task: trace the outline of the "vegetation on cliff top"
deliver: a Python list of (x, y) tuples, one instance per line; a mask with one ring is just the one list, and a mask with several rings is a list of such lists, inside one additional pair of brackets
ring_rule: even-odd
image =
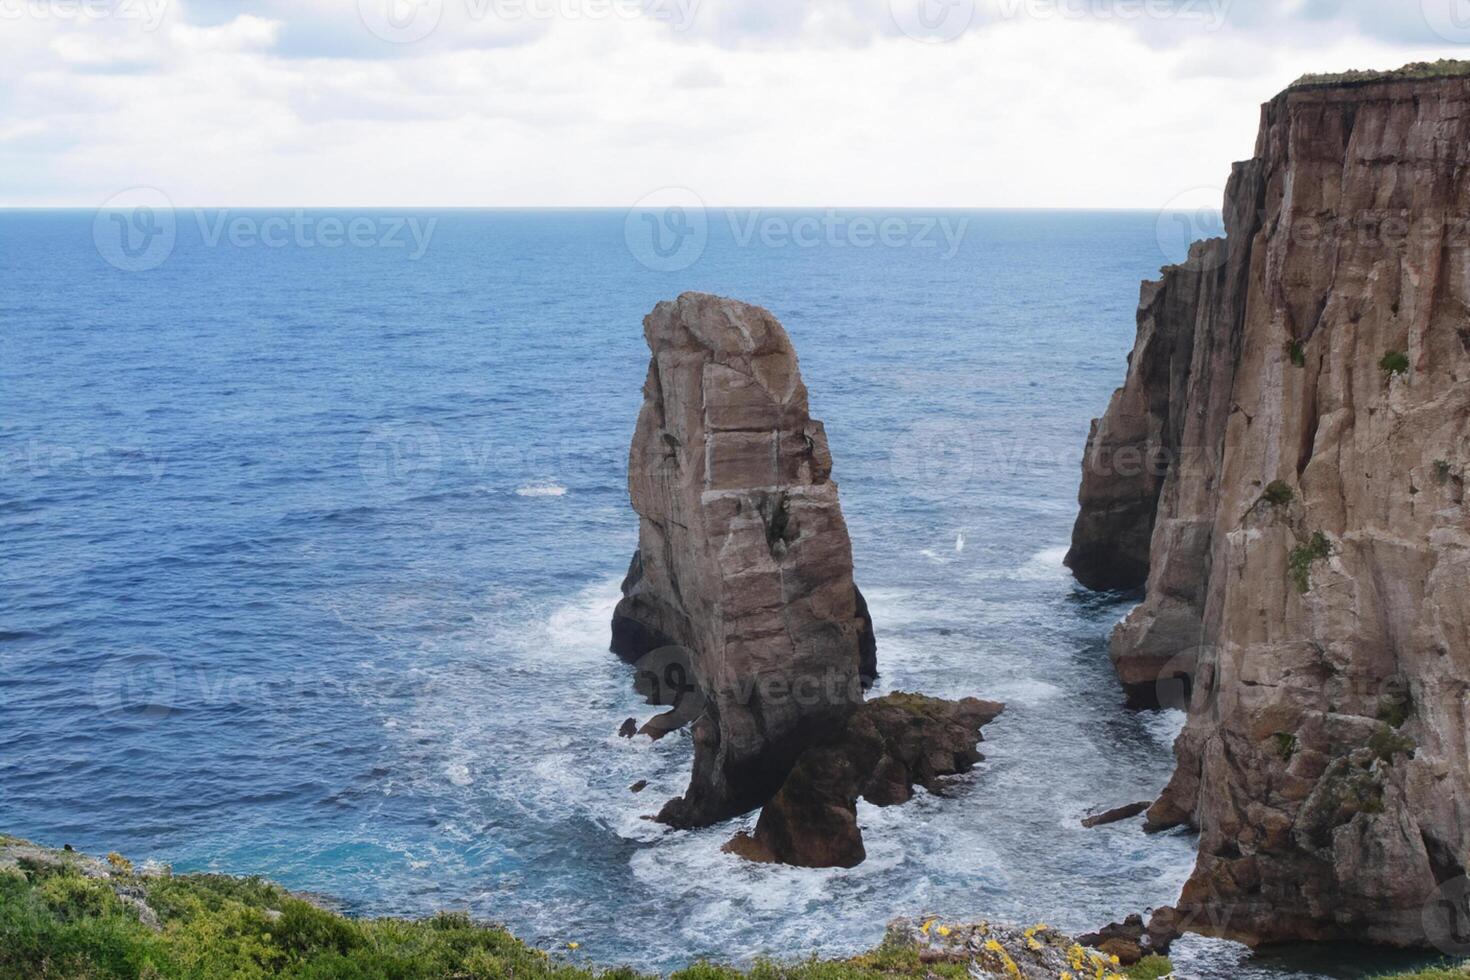
[(1365, 70), (1355, 70), (1339, 73), (1307, 74), (1294, 81), (1288, 90), (1334, 86), (1351, 86), (1385, 81), (1422, 80), (1466, 76), (1470, 76), (1470, 61), (1450, 59), (1442, 59), (1436, 62), (1414, 62), (1397, 69), (1385, 71)]
[[(643, 980), (631, 969), (601, 969), (581, 961), (586, 954), (570, 941), (553, 954), (528, 946), (499, 927), (477, 923), (464, 914), (444, 913), (423, 921), (353, 919), (338, 915), (264, 880), (213, 875), (173, 875), (166, 869), (136, 870), (122, 855), (110, 855), (106, 862), (69, 851), (52, 851), (0, 834), (0, 978), (115, 980), (246, 980), (269, 977), (332, 980)], [(808, 960), (787, 964), (760, 962), (746, 970), (701, 962), (672, 975), (675, 980), (965, 980), (970, 974), (971, 954), (941, 955), (937, 946), (976, 931), (1005, 940), (986, 944), (982, 957), (993, 947), (1010, 962), (1069, 941), (1040, 926), (1023, 932), (980, 925), (952, 928), (932, 919), (921, 929), (893, 930), (883, 944), (867, 954), (843, 960)], [(1088, 968), (1075, 976), (1111, 980), (1150, 980), (1172, 972), (1168, 959), (1153, 956), (1131, 969), (1071, 943), (1063, 954)]]

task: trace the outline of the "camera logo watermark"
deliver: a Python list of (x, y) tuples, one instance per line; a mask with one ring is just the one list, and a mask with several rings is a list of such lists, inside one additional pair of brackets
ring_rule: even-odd
[(1461, 876), (1441, 884), (1423, 908), (1422, 921), (1426, 937), (1433, 946), (1447, 955), (1457, 957), (1470, 957), (1470, 878)]
[[(1173, 196), (1159, 211), (1156, 222), (1156, 238), (1162, 258), (1169, 264), (1183, 263), (1189, 256), (1192, 244), (1203, 240), (1224, 237), (1226, 233), (1222, 209), (1224, 190), (1218, 187), (1204, 186), (1189, 189)], [(1217, 265), (1224, 260), (1225, 250), (1218, 250), (1212, 264)]]
[(118, 719), (147, 724), (156, 723), (165, 719), (173, 712), (177, 691), (177, 682), (174, 665), (168, 657), (155, 651), (139, 651), (110, 659), (93, 677), (92, 693), (94, 704), (105, 715)]
[(950, 42), (959, 38), (969, 29), (976, 17), (976, 0), (889, 0), (889, 11), (894, 24), (902, 33), (915, 40), (934, 44)]
[(377, 493), (393, 496), (412, 496), (426, 492), (438, 482), (442, 466), (443, 457), (439, 433), (434, 426), (424, 423), (393, 423), (379, 426), (364, 441), (359, 452), (359, 468), (366, 484)]
[(115, 194), (100, 207), (94, 216), (93, 237), (98, 253), (109, 264), (124, 272), (143, 272), (158, 268), (170, 257), (177, 242), (177, 216), (171, 200), (161, 190), (151, 187), (133, 187)]
[(624, 238), (629, 251), (638, 262), (653, 271), (666, 273), (682, 271), (691, 267), (703, 256), (709, 240), (709, 214), (702, 199), (689, 188), (669, 187), (652, 192), (641, 199), (629, 210), (625, 220)]
[(974, 435), (968, 426), (955, 422), (935, 420), (920, 423), (900, 436), (891, 454), (890, 463), (892, 475), (911, 494), (926, 499), (945, 499), (962, 493), (976, 474), (978, 453)]
[(671, 731), (692, 723), (705, 711), (707, 700), (697, 680), (691, 652), (682, 646), (673, 645), (658, 648), (641, 657), (634, 665), (635, 672), (634, 689), (650, 705), (667, 707), (671, 710), (660, 716), (655, 728), (662, 731)]
[(444, 0), (358, 0), (359, 18), (370, 33), (384, 41), (395, 44), (410, 44), (425, 39), (437, 29), (444, 13)]
[(1421, 9), (1425, 22), (1434, 34), (1446, 41), (1459, 44), (1470, 44), (1470, 0), (1421, 0)]
[(74, 23), (91, 23), (104, 20), (137, 21), (145, 32), (155, 32), (163, 22), (171, 0), (0, 0), (0, 21), (13, 21), (25, 19)]

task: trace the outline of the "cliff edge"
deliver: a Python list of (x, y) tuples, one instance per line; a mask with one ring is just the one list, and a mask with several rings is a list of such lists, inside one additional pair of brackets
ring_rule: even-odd
[(1187, 929), (1254, 942), (1355, 939), (1404, 946), (1435, 944), (1433, 906), (1447, 896), (1470, 894), (1470, 742), (1470, 514), (1464, 504), (1470, 445), (1470, 64), (1440, 64), (1378, 75), (1311, 76), (1264, 106), (1255, 157), (1234, 167), (1224, 205), (1227, 238), (1195, 244), (1187, 261), (1143, 287), (1138, 336), (1125, 383), (1093, 430), (1086, 452), (1080, 514), (1069, 563), (1084, 584), (1105, 588), (1146, 587), (1146, 600), (1116, 629), (1111, 653), (1132, 704), (1142, 707), (1187, 698), (1190, 719), (1176, 747), (1177, 773), (1149, 816), (1153, 828), (1187, 824), (1200, 830), (1199, 860), (1178, 907)]

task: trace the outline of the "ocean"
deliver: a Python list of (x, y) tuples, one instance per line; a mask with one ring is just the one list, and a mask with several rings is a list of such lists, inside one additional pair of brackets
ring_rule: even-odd
[[(0, 832), (194, 870), (261, 875), (336, 898), (351, 913), (413, 915), (462, 908), (576, 960), (670, 970), (696, 959), (850, 953), (875, 945), (891, 917), (929, 912), (1085, 930), (1176, 899), (1194, 858), (1188, 833), (1144, 837), (1136, 822), (1088, 831), (1079, 822), (1090, 811), (1154, 797), (1170, 776), (1178, 712), (1128, 713), (1106, 655), (1107, 635), (1130, 602), (1079, 590), (1063, 568), (1088, 428), (1124, 375), (1140, 281), (1175, 259), (1208, 218), (1127, 212), (767, 211), (705, 209), (672, 193), (631, 214), (621, 211), (0, 211)], [(719, 846), (754, 817), (698, 832), (673, 832), (646, 819), (685, 785), (689, 739), (618, 739), (621, 721), (650, 714), (608, 646), (609, 617), (637, 535), (626, 492), (626, 459), (648, 363), (640, 321), (655, 303), (689, 289), (724, 294), (770, 308), (794, 338), (815, 416), (826, 422), (857, 566), (878, 630), (882, 692), (901, 690), (1005, 700), (1008, 712), (985, 731), (987, 761), (944, 791), (891, 810), (861, 805), (869, 860), (854, 870), (815, 871), (744, 864)], [(1354, 951), (1291, 949), (1253, 955), (1233, 944), (1186, 939), (1175, 958), (1186, 977), (1355, 977), (1394, 961)]]

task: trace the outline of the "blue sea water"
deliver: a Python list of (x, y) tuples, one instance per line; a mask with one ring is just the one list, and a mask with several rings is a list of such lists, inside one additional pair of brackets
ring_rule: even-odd
[[(1086, 928), (1175, 899), (1193, 860), (1188, 834), (1144, 837), (1135, 823), (1085, 832), (1078, 822), (1089, 810), (1153, 797), (1167, 781), (1179, 715), (1126, 712), (1106, 657), (1106, 636), (1127, 605), (1078, 590), (1063, 569), (1087, 427), (1123, 376), (1140, 280), (1181, 255), (1154, 214), (1037, 212), (711, 212), (691, 254), (675, 221), (611, 211), (211, 212), (119, 216), (84, 212), (0, 212), (0, 832), (171, 863), (176, 869), (255, 873), (339, 898), (354, 913), (418, 915), (449, 907), (504, 922), (525, 939), (590, 962), (670, 969), (696, 958), (852, 952), (875, 944), (891, 916), (929, 912)], [(871, 857), (857, 870), (811, 871), (743, 864), (719, 846), (752, 818), (709, 830), (677, 833), (646, 820), (688, 777), (688, 738), (619, 740), (622, 719), (647, 716), (626, 667), (607, 652), (609, 614), (637, 535), (624, 474), (647, 361), (640, 321), (656, 302), (694, 288), (766, 305), (785, 323), (799, 351), (814, 414), (826, 421), (861, 583), (877, 620), (883, 690), (1003, 699), (1009, 711), (986, 731), (988, 761), (943, 794), (861, 814)], [(1195, 978), (1360, 976), (1370, 960), (1300, 950), (1250, 956), (1235, 945), (1188, 940), (1177, 960)]]

